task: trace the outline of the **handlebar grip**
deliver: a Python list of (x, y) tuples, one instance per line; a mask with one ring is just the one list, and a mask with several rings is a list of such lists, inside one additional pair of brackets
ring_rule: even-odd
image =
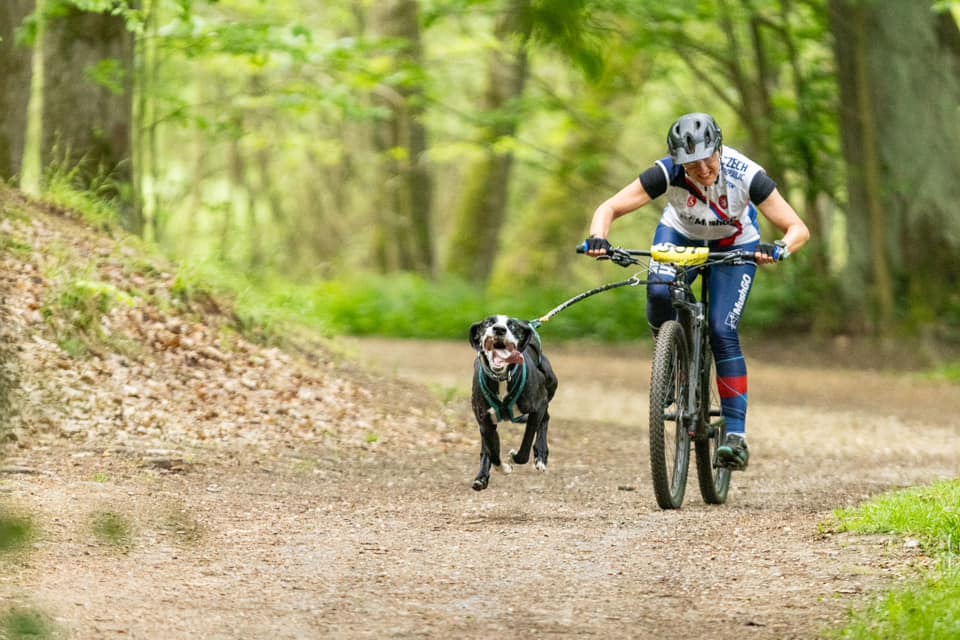
[(581, 254), (583, 254), (587, 253), (588, 249), (588, 244), (585, 240), (582, 244), (577, 246), (576, 249), (576, 253)]

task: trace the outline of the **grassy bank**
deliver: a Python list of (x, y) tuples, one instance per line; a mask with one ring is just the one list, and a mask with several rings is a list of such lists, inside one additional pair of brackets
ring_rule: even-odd
[(900, 640), (944, 640), (960, 638), (960, 480), (953, 480), (885, 495), (857, 508), (836, 512), (843, 530), (864, 534), (892, 534), (902, 537), (905, 544), (917, 544), (939, 561), (934, 570), (903, 588), (880, 597), (866, 609), (855, 614), (850, 625), (831, 637), (855, 640), (895, 639)]

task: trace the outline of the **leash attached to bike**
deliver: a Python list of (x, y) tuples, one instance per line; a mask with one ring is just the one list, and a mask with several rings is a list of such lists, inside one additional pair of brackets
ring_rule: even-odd
[[(640, 278), (639, 274), (635, 274), (630, 278), (624, 281), (612, 283), (586, 291), (573, 297), (559, 305), (544, 315), (529, 322), (530, 326), (536, 329), (567, 308), (591, 296), (610, 290), (626, 286), (637, 286), (648, 282)], [(619, 249), (615, 249), (613, 254), (606, 256), (601, 256), (601, 259), (608, 259), (625, 268), (637, 263), (636, 259), (628, 253)], [(576, 248), (578, 253), (585, 253), (586, 244)]]
[(539, 327), (567, 308), (591, 296), (613, 289), (626, 286), (636, 286), (647, 282), (643, 280), (641, 280), (636, 274), (629, 279), (621, 282), (611, 283), (579, 294), (559, 305), (544, 315), (528, 323), (535, 329)]

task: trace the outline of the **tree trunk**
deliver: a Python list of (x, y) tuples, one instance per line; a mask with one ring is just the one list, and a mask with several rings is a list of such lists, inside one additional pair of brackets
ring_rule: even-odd
[(131, 205), (131, 149), (133, 62), (133, 38), (121, 16), (81, 11), (72, 6), (61, 5), (45, 26), (42, 162), (46, 170), (55, 167), (64, 172), (76, 172), (82, 188), (96, 187), (98, 194), (115, 197), (122, 204), (125, 225), (136, 233), (142, 233), (142, 221)]
[(141, 0), (144, 23), (143, 34), (135, 40), (136, 85), (131, 142), (133, 150), (133, 165), (131, 169), (133, 185), (132, 196), (134, 210), (139, 212), (145, 238), (159, 243), (163, 241), (164, 227), (160, 214), (159, 177), (158, 119), (156, 106), (158, 101), (160, 64), (159, 53), (159, 0)]
[(529, 0), (514, 0), (497, 25), (497, 35), (500, 46), (492, 52), (488, 65), (483, 111), (492, 124), (483, 131), (478, 142), (483, 150), (481, 158), (469, 166), (446, 262), (448, 273), (479, 284), (485, 284), (489, 278), (498, 249), (500, 232), (505, 219), (513, 155), (511, 151), (498, 149), (497, 143), (514, 136), (518, 127), (518, 117), (510, 111), (522, 97), (528, 73), (525, 46), (531, 30), (527, 15)]
[[(503, 290), (544, 287), (545, 281), (559, 284), (567, 280), (570, 271), (572, 246), (586, 233), (589, 222), (589, 212), (596, 208), (598, 188), (606, 182), (611, 150), (615, 148), (625, 124), (618, 114), (630, 112), (630, 105), (642, 92), (650, 67), (640, 56), (625, 56), (621, 61), (608, 60), (605, 73), (578, 92), (578, 100), (568, 129), (572, 131), (558, 155), (559, 161), (550, 175), (546, 177), (532, 202), (525, 206), (515, 230), (514, 238), (522, 238), (522, 242), (507, 243), (498, 256), (491, 280), (491, 288)], [(624, 94), (624, 85), (631, 88), (630, 93)], [(621, 185), (615, 185), (612, 190), (618, 190)]]
[[(424, 161), (427, 145), (426, 129), (421, 121), (423, 114), (423, 91), (417, 82), (393, 86), (380, 86), (375, 98), (390, 114), (374, 126), (374, 147), (378, 157), (378, 184), (377, 213), (379, 218), (375, 251), (383, 271), (403, 270), (432, 275), (434, 267), (434, 254), (431, 218), (432, 185), (430, 175)], [(423, 66), (417, 0), (384, 0), (374, 4), (373, 25), (380, 37), (403, 41), (397, 60), (398, 65), (413, 70)]]
[[(828, 279), (830, 272), (828, 255), (830, 228), (825, 202), (834, 191), (828, 177), (831, 166), (822, 160), (826, 150), (817, 148), (819, 140), (812, 135), (800, 135), (793, 143), (793, 150), (799, 161), (798, 169), (803, 179), (803, 210), (806, 214), (805, 219), (811, 234), (811, 241), (804, 252), (809, 254), (813, 272), (823, 279)], [(791, 22), (794, 10), (792, 0), (780, 0), (782, 29), (781, 38), (788, 54), (793, 79), (794, 93), (797, 97), (797, 120), (802, 123), (816, 122), (818, 103), (811, 104), (810, 96), (814, 95), (809, 76), (812, 72), (802, 65)]]
[(0, 180), (7, 180), (19, 176), (26, 142), (27, 114), (31, 88), (31, 47), (17, 43), (16, 31), (23, 21), (34, 9), (34, 0), (4, 0), (0, 5), (0, 116)]
[(831, 0), (830, 6), (843, 108), (841, 118), (844, 153), (848, 166), (850, 271), (851, 296), (855, 302), (864, 287), (870, 293), (868, 321), (878, 333), (891, 333), (899, 324), (927, 320), (948, 306), (957, 279), (960, 220), (954, 209), (960, 198), (960, 154), (960, 123), (956, 111), (960, 98), (960, 58), (956, 44), (958, 38), (956, 22), (935, 14), (924, 0), (890, 3)]

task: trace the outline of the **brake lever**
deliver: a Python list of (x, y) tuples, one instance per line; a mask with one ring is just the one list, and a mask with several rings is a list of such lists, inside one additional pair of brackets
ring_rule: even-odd
[(627, 252), (618, 248), (614, 248), (612, 254), (607, 255), (607, 257), (619, 266), (626, 268), (638, 263), (636, 259)]

